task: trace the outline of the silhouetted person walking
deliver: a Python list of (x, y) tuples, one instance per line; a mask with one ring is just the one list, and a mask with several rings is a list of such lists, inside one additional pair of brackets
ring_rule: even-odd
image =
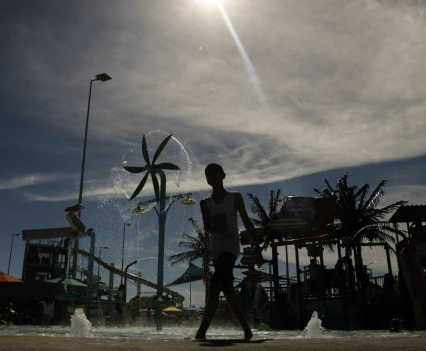
[(254, 228), (246, 212), (243, 199), (240, 193), (236, 192), (229, 192), (224, 189), (223, 182), (226, 176), (221, 166), (216, 164), (210, 164), (205, 168), (205, 173), (207, 182), (213, 189), (212, 195), (200, 202), (201, 209), (204, 225), (204, 230), (210, 234), (210, 249), (215, 271), (211, 279), (207, 304), (201, 325), (195, 336), (195, 339), (205, 339), (207, 330), (210, 325), (218, 306), (220, 292), (223, 292), (231, 309), (244, 331), (244, 338), (249, 341), (253, 335), (245, 319), (240, 306), (236, 298), (233, 283), (234, 278), (233, 273), (234, 264), (240, 252), (240, 248), (237, 213), (239, 213), (246, 229), (250, 234), (256, 250), (257, 263), (259, 267), (263, 264), (263, 258), (258, 243)]

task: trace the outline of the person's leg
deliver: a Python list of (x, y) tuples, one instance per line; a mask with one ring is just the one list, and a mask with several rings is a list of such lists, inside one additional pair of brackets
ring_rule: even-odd
[(233, 282), (229, 282), (223, 290), (224, 290), (224, 294), (229, 305), (232, 311), (242, 328), (245, 334), (245, 335), (244, 339), (249, 340), (251, 339), (253, 335), (249, 326), (245, 318), (238, 301), (237, 300), (235, 295), (235, 291), (233, 286)]
[(201, 324), (195, 336), (195, 339), (205, 339), (206, 332), (210, 325), (213, 319), (217, 309), (219, 301), (219, 297), (221, 289), (220, 290), (220, 285), (212, 283), (210, 287), (208, 299)]
[(46, 317), (46, 325), (48, 328), (50, 324), (50, 320), (51, 316), (49, 315), (48, 315)]

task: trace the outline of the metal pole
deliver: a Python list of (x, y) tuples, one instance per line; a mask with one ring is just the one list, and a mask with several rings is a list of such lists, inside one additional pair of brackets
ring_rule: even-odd
[(286, 254), (286, 268), (287, 282), (287, 286), (289, 290), (290, 287), (290, 281), (289, 272), (288, 255), (288, 247), (286, 244), (285, 248)]
[(123, 282), (123, 276), (124, 260), (124, 253), (125, 237), (125, 223), (123, 223), (123, 238), (122, 249), (121, 266), (121, 273), (122, 271), (121, 278), (121, 285)]
[[(109, 281), (109, 293), (108, 300), (112, 302), (113, 290), (114, 274), (112, 269), (110, 270)], [(110, 266), (114, 268), (114, 263), (111, 263)]]
[(126, 305), (127, 299), (127, 274), (129, 267), (137, 263), (137, 261), (134, 261), (126, 266), (124, 274), (125, 278), (124, 279), (124, 285), (125, 287), (123, 295), (123, 312), (122, 319), (123, 325), (126, 325), (127, 323), (127, 309)]
[(100, 247), (99, 250), (99, 255), (98, 270), (98, 274), (97, 272), (98, 278), (98, 284), (99, 286), (99, 281), (100, 267), (101, 253), (102, 247)]
[[(141, 283), (139, 279), (137, 282), (137, 296), (140, 297), (141, 291)], [(141, 277), (141, 272), (137, 272), (137, 275), (140, 279)]]
[(342, 257), (341, 252), (341, 248), (340, 239), (337, 239), (338, 256), (338, 258), (339, 262), (340, 261)]
[(271, 320), (273, 328), (281, 328), (281, 314), (278, 312), (281, 310), (280, 303), (279, 278), (278, 255), (277, 246), (271, 244), (272, 248), (272, 257), (273, 279), (274, 289), (270, 291), (270, 296), (274, 295), (274, 307), (271, 311)]
[(191, 297), (192, 292), (191, 285), (191, 281), (190, 283), (190, 308), (192, 305), (192, 295)]
[(389, 249), (389, 247), (386, 243), (385, 246), (386, 254), (387, 258), (388, 270), (391, 277), (393, 280), (393, 275), (391, 263)]
[(90, 228), (88, 232), (87, 232), (91, 239), (90, 244), (90, 254), (88, 266), (88, 275), (87, 294), (86, 311), (86, 315), (87, 319), (90, 319), (91, 311), (92, 294), (93, 278), (94, 255), (95, 253), (95, 240), (96, 242), (95, 232), (91, 229)]
[(299, 254), (297, 245), (295, 245), (295, 249), (296, 267), (297, 289), (298, 293), (299, 311), (299, 322), (296, 327), (299, 328), (302, 326), (303, 322), (302, 302), (301, 291), (300, 277), (299, 270)]
[[(79, 195), (79, 204), (83, 203), (82, 202), (83, 186), (84, 177), (85, 163), (86, 151), (87, 139), (88, 129), (89, 117), (91, 97), (92, 85), (93, 80), (91, 80), (90, 83), (89, 95), (87, 112), (86, 123), (85, 134), (84, 145), (82, 165), (80, 184)], [(72, 270), (72, 278), (74, 279), (76, 278), (77, 266), (78, 254), (79, 244), (79, 240), (77, 239), (74, 243), (73, 265)], [(79, 218), (81, 218), (81, 211), (79, 211), (78, 214)]]
[(156, 321), (156, 327), (157, 331), (162, 331), (162, 317), (163, 295), (163, 286), (164, 264), (164, 252), (165, 230), (165, 224), (166, 220), (165, 211), (166, 179), (164, 172), (161, 170), (156, 170), (161, 179), (160, 200), (159, 223), (159, 235), (158, 258), (157, 288), (157, 298)]
[(8, 269), (8, 273), (6, 274), (9, 274), (10, 268), (10, 266), (12, 251), (14, 238), (15, 234), (12, 234), (12, 238), (10, 252), (9, 260)]
[(323, 311), (325, 311), (325, 325), (328, 325), (328, 312), (326, 308), (327, 306), (327, 299), (326, 284), (325, 273), (324, 260), (322, 243), (320, 240), (319, 245), (319, 246), (321, 250), (320, 257), (321, 271), (321, 293), (323, 301)]

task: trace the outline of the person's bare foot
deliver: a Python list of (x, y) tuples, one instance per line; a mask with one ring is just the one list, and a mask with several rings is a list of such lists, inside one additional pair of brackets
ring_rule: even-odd
[(195, 336), (194, 335), (194, 340), (206, 340), (206, 334), (199, 331), (198, 330)]
[(254, 334), (250, 331), (252, 330), (247, 330), (249, 331), (245, 331), (244, 334), (244, 340), (249, 341), (252, 339), (253, 335)]

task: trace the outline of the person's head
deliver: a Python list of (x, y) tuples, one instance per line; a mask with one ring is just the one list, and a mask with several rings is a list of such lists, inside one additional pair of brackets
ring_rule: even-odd
[(124, 284), (120, 284), (119, 289), (120, 290), (124, 290), (125, 288)]
[(205, 174), (207, 182), (210, 186), (215, 187), (213, 186), (223, 185), (223, 180), (225, 179), (226, 175), (222, 167), (223, 166), (221, 166), (217, 164), (213, 163), (206, 166), (205, 170)]

